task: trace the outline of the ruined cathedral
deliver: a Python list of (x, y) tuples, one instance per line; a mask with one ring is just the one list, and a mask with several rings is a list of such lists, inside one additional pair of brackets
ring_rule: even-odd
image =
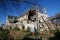
[[(48, 20), (51, 20), (48, 18), (48, 14), (46, 13), (46, 11), (44, 13), (42, 13), (39, 10), (35, 10), (34, 8), (32, 8), (28, 10), (29, 11), (21, 15), (21, 16), (16, 17), (16, 16), (11, 16), (9, 15), (7, 17), (5, 25), (3, 26), (3, 29), (7, 29), (10, 30), (10, 29), (14, 29), (15, 27), (18, 27), (19, 29), (22, 30), (24, 26), (24, 30), (27, 30), (28, 27), (30, 27), (34, 29), (31, 25), (33, 25), (35, 28), (39, 30), (42, 30), (42, 31), (46, 29), (47, 31), (49, 28), (55, 28), (53, 27), (54, 25), (51, 23), (51, 21), (48, 21)], [(42, 29), (44, 29), (42, 30)]]

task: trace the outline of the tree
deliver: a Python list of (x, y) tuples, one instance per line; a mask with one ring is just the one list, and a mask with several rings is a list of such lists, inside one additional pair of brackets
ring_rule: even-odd
[(55, 17), (56, 19), (55, 18), (56, 22), (56, 23), (60, 23), (60, 13), (56, 13)]
[(53, 21), (56, 25), (60, 25), (60, 13), (56, 13), (55, 15), (51, 17), (52, 23)]

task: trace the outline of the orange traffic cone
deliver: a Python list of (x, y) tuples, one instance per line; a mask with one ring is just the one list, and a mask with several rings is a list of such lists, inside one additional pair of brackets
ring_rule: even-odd
[(34, 36), (34, 32), (32, 32), (32, 39)]
[(40, 37), (42, 37), (42, 32), (40, 32)]
[(51, 34), (48, 30), (48, 34), (50, 37)]
[(12, 32), (9, 33), (9, 39), (8, 37), (9, 40), (12, 39)]

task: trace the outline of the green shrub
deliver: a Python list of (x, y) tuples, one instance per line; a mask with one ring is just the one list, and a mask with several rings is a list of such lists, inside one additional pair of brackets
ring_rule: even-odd
[(19, 29), (20, 28), (16, 27), (12, 30), (16, 31), (19, 30)]
[(27, 32), (30, 32), (30, 27), (28, 27), (27, 30)]
[(3, 40), (8, 40), (9, 35), (9, 31), (0, 31), (0, 39)]

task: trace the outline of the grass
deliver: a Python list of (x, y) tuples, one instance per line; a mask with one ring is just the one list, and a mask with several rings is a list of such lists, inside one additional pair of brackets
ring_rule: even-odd
[[(10, 30), (10, 31), (7, 31), (7, 30), (0, 30), (0, 39), (4, 40), (4, 39), (8, 40), (8, 39), (10, 35), (9, 34), (10, 32), (12, 33), (12, 37), (13, 39), (24, 39), (24, 38), (32, 38), (31, 32), (28, 32), (23, 30), (21, 32), (20, 30)], [(49, 30), (51, 34), (57, 33), (55, 33), (59, 31), (60, 32), (60, 29), (57, 29), (57, 30)], [(35, 35), (34, 36), (35, 38), (40, 38), (40, 34), (39, 33), (35, 33)], [(49, 35), (47, 34), (47, 31), (44, 31), (43, 34), (44, 37), (48, 37)], [(57, 31), (57, 30), (59, 30)]]

